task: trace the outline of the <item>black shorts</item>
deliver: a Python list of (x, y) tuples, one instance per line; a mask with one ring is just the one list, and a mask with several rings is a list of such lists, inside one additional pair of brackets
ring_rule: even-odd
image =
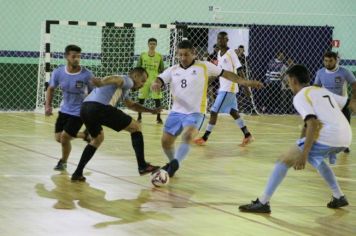
[(104, 105), (100, 103), (94, 102), (84, 102), (81, 108), (81, 117), (87, 129), (90, 134), (94, 138), (98, 136), (102, 129), (102, 125), (106, 126), (118, 132), (127, 127), (132, 121), (132, 117), (128, 115), (120, 110), (110, 105)]
[(65, 113), (59, 112), (55, 125), (55, 133), (59, 133), (63, 131), (63, 130), (71, 136), (74, 137), (76, 137), (79, 131), (83, 124), (83, 122), (81, 118), (77, 116), (70, 115)]

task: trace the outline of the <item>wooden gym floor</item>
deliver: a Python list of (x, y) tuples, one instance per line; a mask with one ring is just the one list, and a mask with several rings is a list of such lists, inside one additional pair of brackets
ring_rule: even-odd
[[(25, 235), (45, 236), (64, 235), (121, 235), (259, 235), (356, 235), (356, 141), (353, 141), (350, 155), (340, 154), (337, 163), (333, 167), (341, 186), (351, 205), (340, 210), (327, 209), (326, 204), (330, 199), (331, 192), (315, 170), (309, 164), (304, 171), (290, 170), (271, 201), (272, 214), (247, 214), (238, 211), (238, 205), (247, 203), (261, 194), (278, 154), (294, 143), (300, 132), (301, 119), (296, 116), (248, 116), (244, 119), (257, 140), (246, 148), (238, 147), (243, 135), (228, 116), (219, 117), (218, 123), (207, 145), (203, 147), (193, 146), (176, 177), (172, 179), (169, 186), (157, 189), (151, 186), (148, 176), (139, 177), (129, 134), (124, 132), (118, 133), (105, 129), (105, 141), (86, 168), (87, 183), (71, 183), (70, 176), (75, 168), (85, 144), (82, 140), (74, 140), (67, 173), (56, 172), (52, 169), (60, 156), (60, 145), (54, 141), (53, 134), (55, 117), (45, 118), (42, 114), (24, 113), (0, 113), (0, 235), (10, 236)], [(155, 164), (163, 165), (166, 161), (160, 146), (162, 126), (156, 125), (152, 115), (144, 115), (143, 128), (145, 141), (146, 159)], [(356, 133), (355, 125), (352, 132)]]

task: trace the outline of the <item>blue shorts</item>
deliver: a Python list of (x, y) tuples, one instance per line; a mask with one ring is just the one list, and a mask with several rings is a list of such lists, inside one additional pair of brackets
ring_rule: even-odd
[(235, 96), (238, 96), (234, 93), (224, 91), (220, 91), (217, 96), (213, 105), (210, 110), (217, 113), (230, 113), (232, 109), (238, 111), (237, 97)]
[[(317, 168), (325, 158), (329, 158), (329, 162), (332, 164), (335, 162), (334, 158), (336, 158), (336, 154), (346, 149), (344, 148), (346, 147), (333, 147), (326, 145), (322, 144), (315, 142), (317, 143), (314, 143), (309, 153), (308, 160), (308, 161), (313, 167)], [(297, 143), (298, 148), (302, 151), (304, 147), (304, 145), (305, 137), (301, 139), (297, 140), (296, 145)]]
[(178, 136), (183, 130), (185, 127), (192, 126), (200, 130), (205, 118), (205, 115), (201, 113), (196, 113), (186, 114), (175, 112), (171, 112), (168, 116), (165, 123), (164, 128), (164, 132), (168, 133), (174, 136)]

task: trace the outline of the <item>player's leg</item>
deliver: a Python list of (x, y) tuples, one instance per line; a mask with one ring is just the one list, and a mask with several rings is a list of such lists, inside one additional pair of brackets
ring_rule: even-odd
[[(139, 98), (139, 104), (143, 105), (145, 101), (145, 99), (149, 98), (150, 90), (150, 83), (148, 83), (146, 82), (143, 86), (143, 87), (139, 89), (138, 100)], [(142, 113), (139, 112), (138, 115), (137, 121), (140, 122), (142, 122)]]
[[(67, 120), (67, 118), (63, 113), (59, 112), (56, 120), (55, 127), (55, 140), (59, 143), (61, 143), (61, 136), (64, 129), (64, 125), (66, 124)], [(54, 168), (54, 170), (65, 170), (66, 168), (66, 163), (63, 163), (60, 159)]]
[(254, 139), (250, 132), (245, 124), (244, 120), (243, 120), (239, 114), (238, 110), (236, 109), (231, 109), (230, 114), (234, 120), (235, 122), (239, 127), (243, 133), (244, 134), (244, 138), (240, 146), (245, 146), (254, 141)]
[[(349, 108), (348, 107), (344, 107), (342, 110), (342, 112), (350, 124), (351, 124), (351, 112)], [(348, 146), (344, 151), (344, 153), (350, 153), (350, 149)]]
[(206, 130), (203, 136), (193, 141), (199, 145), (203, 145), (208, 139), (214, 128), (216, 124), (218, 116), (218, 113), (223, 112), (224, 112), (225, 108), (226, 100), (228, 99), (229, 95), (229, 93), (224, 91), (222, 91), (218, 93), (218, 94), (213, 105), (210, 110), (210, 117), (209, 122), (206, 128)]
[[(161, 90), (160, 92), (155, 92), (151, 91), (151, 96), (154, 100), (155, 102), (155, 106), (156, 108), (160, 108), (161, 106), (162, 94)], [(161, 118), (161, 114), (159, 113), (158, 112), (156, 120), (157, 124), (163, 124), (163, 122)]]
[(92, 138), (90, 142), (84, 149), (77, 167), (71, 178), (74, 181), (85, 181), (85, 177), (83, 175), (83, 171), (85, 167), (94, 155), (96, 151), (102, 143), (104, 139), (104, 133), (102, 129), (101, 122), (102, 117), (107, 115), (104, 109), (103, 110), (104, 105), (89, 102), (87, 103), (83, 103), (81, 110), (81, 117), (89, 133)]
[(180, 165), (180, 164), (186, 157), (189, 152), (191, 144), (194, 138), (198, 133), (201, 126), (204, 120), (204, 115), (200, 113), (192, 113), (194, 114), (185, 115), (182, 120), (182, 126), (183, 130), (182, 135), (182, 141), (174, 155), (174, 159), (170, 161), (171, 162), (164, 167), (163, 167), (168, 173), (170, 177), (172, 177), (178, 169)]
[(262, 196), (249, 204), (239, 206), (240, 211), (246, 212), (265, 213), (271, 213), (269, 202), (273, 194), (286, 175), (289, 168), (294, 165), (295, 161), (301, 156), (302, 152), (297, 146), (293, 145), (289, 150), (281, 155), (279, 159), (276, 163), (273, 171), (270, 176)]
[(175, 140), (178, 137), (166, 132), (163, 132), (161, 139), (161, 142), (162, 148), (165, 154), (169, 161), (171, 161), (174, 159), (175, 153)]
[(335, 155), (340, 152), (344, 150), (344, 148), (336, 148), (325, 145), (319, 143), (315, 143), (312, 148), (309, 155), (308, 161), (313, 167), (317, 169), (319, 173), (326, 182), (330, 188), (332, 192), (332, 199), (327, 205), (327, 207), (332, 208), (337, 208), (342, 207), (348, 205), (348, 202), (337, 181), (334, 173), (330, 167), (325, 163), (324, 158), (329, 156), (331, 154)]

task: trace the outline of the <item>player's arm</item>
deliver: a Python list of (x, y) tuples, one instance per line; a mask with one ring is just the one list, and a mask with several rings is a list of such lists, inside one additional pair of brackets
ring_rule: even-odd
[(164, 70), (164, 66), (163, 57), (161, 54), (160, 62), (158, 70), (159, 73), (162, 73)]
[(136, 103), (129, 99), (128, 99), (124, 101), (125, 106), (131, 110), (138, 112), (146, 112), (154, 114), (160, 113), (162, 109), (161, 108), (157, 108), (151, 109), (144, 106), (138, 103)]
[(307, 115), (305, 119), (305, 127), (302, 129), (305, 129), (305, 136), (304, 147), (302, 152), (302, 156), (295, 162), (294, 167), (295, 170), (300, 170), (305, 168), (305, 165), (310, 151), (312, 147), (318, 132), (318, 128), (320, 124), (320, 123), (315, 115)]
[(45, 109), (45, 115), (48, 116), (52, 115), (52, 102), (54, 95), (55, 89), (59, 84), (59, 79), (57, 75), (58, 70), (54, 70), (51, 76), (48, 87), (46, 91)]
[(263, 87), (263, 85), (261, 82), (254, 80), (245, 80), (245, 79), (241, 77), (236, 74), (229, 71), (225, 71), (225, 69), (222, 74), (222, 77), (235, 83), (237, 83), (241, 85), (249, 87), (257, 88), (259, 89)]
[(56, 88), (49, 85), (46, 91), (45, 108), (45, 115), (48, 116), (52, 115), (53, 114), (52, 111), (52, 102), (54, 94), (55, 89)]
[(116, 75), (110, 75), (112, 76), (107, 76), (102, 79), (100, 78), (93, 78), (91, 81), (94, 86), (99, 87), (105, 86), (108, 85), (115, 85), (120, 88), (122, 87), (124, 83), (124, 79), (120, 76)]
[(141, 54), (137, 62), (137, 66), (136, 64), (137, 67), (142, 67), (142, 54)]

